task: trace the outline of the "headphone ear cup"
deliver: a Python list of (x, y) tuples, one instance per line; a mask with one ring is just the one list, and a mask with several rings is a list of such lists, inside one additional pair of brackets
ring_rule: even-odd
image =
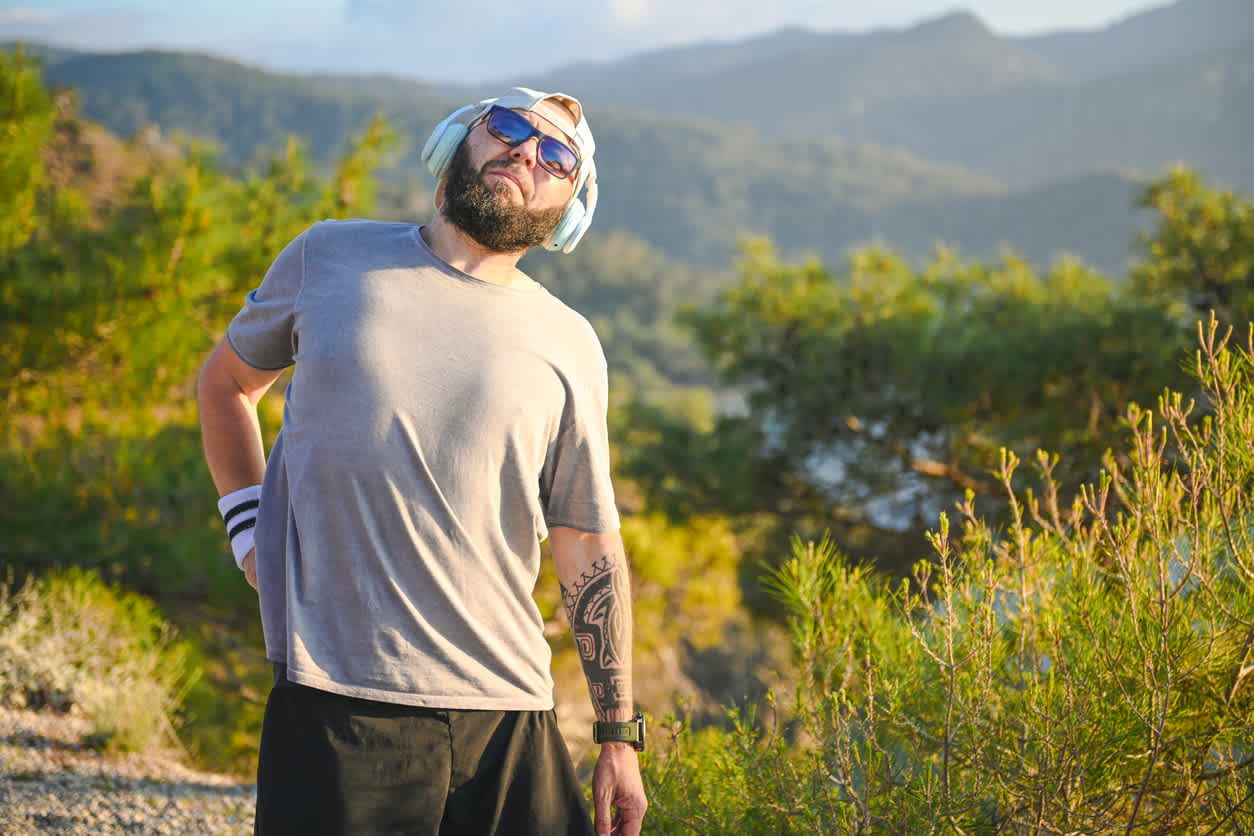
[(573, 250), (586, 228), (585, 220), (586, 212), (583, 203), (578, 199), (573, 199), (569, 203), (557, 225), (547, 237), (544, 245), (546, 249), (568, 253)]
[(429, 151), (424, 147), (424, 158), (430, 171), (437, 180), (443, 177), (457, 149), (468, 133), (466, 126), (460, 124), (442, 125), (436, 128), (428, 142)]
[(474, 121), (471, 117), (477, 106), (466, 106), (449, 115), (435, 127), (424, 145), (421, 157), (437, 180), (443, 177), (457, 149), (468, 133), (467, 122)]

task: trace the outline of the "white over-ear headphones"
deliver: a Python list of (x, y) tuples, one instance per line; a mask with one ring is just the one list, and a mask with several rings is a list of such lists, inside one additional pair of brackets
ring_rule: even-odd
[[(578, 101), (565, 94), (548, 94), (517, 86), (500, 97), (463, 107), (448, 116), (435, 127), (423, 148), (421, 157), (438, 182), (443, 179), (456, 152), (472, 126), (492, 105), (529, 110), (542, 101), (555, 96), (575, 103), (578, 115), (574, 139), (581, 161), (572, 195), (559, 222), (541, 244), (546, 249), (568, 253), (574, 249), (590, 225), (597, 204), (597, 178), (593, 156), (595, 145)], [(585, 188), (587, 196), (587, 206), (577, 197)]]

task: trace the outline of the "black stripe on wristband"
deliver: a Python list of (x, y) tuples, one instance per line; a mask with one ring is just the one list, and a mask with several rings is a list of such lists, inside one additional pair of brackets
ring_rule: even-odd
[(225, 514), (223, 516), (224, 522), (229, 525), (232, 519), (245, 511), (257, 509), (259, 506), (259, 499), (253, 499), (247, 500), (235, 506)]
[(251, 528), (255, 527), (256, 523), (256, 517), (254, 516), (242, 521), (229, 530), (229, 538), (233, 540), (236, 535)]

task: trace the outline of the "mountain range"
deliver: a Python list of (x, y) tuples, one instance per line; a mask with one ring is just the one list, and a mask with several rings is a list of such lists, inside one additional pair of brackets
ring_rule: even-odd
[(904, 150), (923, 159), (952, 163), (991, 176), (1012, 187), (1100, 171), (1123, 171), (1153, 176), (1175, 161), (1197, 166), (1222, 184), (1247, 190), (1254, 187), (1254, 156), (1247, 153), (1254, 136), (1254, 10), (1248, 0), (1181, 0), (1097, 31), (1012, 39), (996, 35), (971, 13), (958, 12), (908, 28), (856, 35), (786, 30), (737, 44), (711, 44), (656, 52), (598, 66), (580, 65), (559, 69), (536, 80), (540, 89), (564, 89), (591, 102), (750, 123), (767, 136), (824, 136)]
[[(454, 107), (517, 83), (572, 93), (585, 101), (597, 139), (602, 195), (595, 231), (626, 230), (677, 260), (704, 265), (726, 265), (742, 235), (768, 236), (786, 254), (810, 253), (838, 260), (851, 248), (878, 241), (918, 260), (944, 242), (966, 258), (991, 259), (1010, 247), (1041, 268), (1064, 251), (1111, 275), (1125, 271), (1136, 234), (1147, 220), (1133, 208), (1142, 185), (1177, 162), (1195, 169), (1214, 185), (1245, 191), (1254, 188), (1254, 18), (1247, 0), (1181, 0), (1100, 30), (1018, 38), (998, 37), (972, 14), (960, 12), (901, 29), (856, 34), (789, 29), (734, 43), (694, 44), (475, 87), (455, 87), (393, 77), (284, 75), (204, 55), (158, 52), (87, 54), (35, 45), (51, 82), (77, 89), (84, 114), (126, 137), (153, 123), (166, 132), (211, 139), (228, 165), (254, 164), (295, 134), (319, 160), (329, 160), (379, 112), (408, 140), (388, 177), (412, 193), (432, 186), (416, 157), (431, 126)], [(423, 203), (411, 193), (404, 207)]]

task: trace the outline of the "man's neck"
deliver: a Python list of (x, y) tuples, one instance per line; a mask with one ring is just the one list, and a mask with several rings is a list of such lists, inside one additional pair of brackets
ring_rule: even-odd
[(526, 277), (516, 267), (526, 250), (511, 253), (499, 253), (488, 250), (467, 235), (438, 211), (430, 223), (422, 227), (421, 232), (426, 243), (436, 255), (453, 267), (480, 280), (508, 287), (526, 281)]

